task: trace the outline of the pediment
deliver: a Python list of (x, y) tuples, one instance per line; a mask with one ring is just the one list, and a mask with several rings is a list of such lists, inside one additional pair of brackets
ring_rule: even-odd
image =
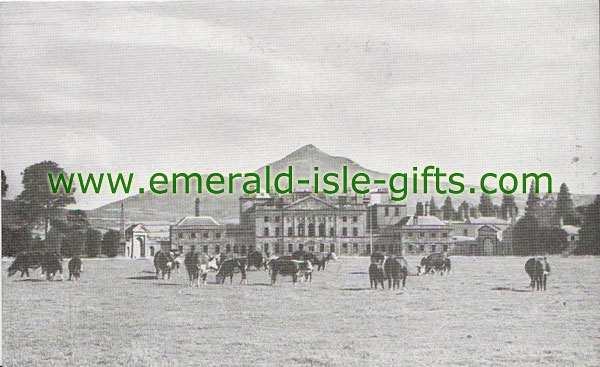
[(310, 196), (299, 200), (288, 205), (285, 209), (288, 210), (329, 210), (336, 209), (336, 207), (322, 200), (315, 197)]

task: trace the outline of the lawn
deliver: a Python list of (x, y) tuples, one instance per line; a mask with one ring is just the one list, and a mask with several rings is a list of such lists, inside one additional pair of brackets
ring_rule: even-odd
[[(38, 269), (33, 279), (7, 278), (6, 269), (10, 262), (3, 261), (2, 281), (3, 357), (4, 366), (294, 366), (392, 366), (477, 366), (600, 365), (600, 257), (549, 258), (552, 271), (547, 292), (532, 292), (527, 289), (529, 279), (523, 268), (526, 259), (514, 257), (452, 257), (453, 272), (448, 276), (409, 276), (406, 289), (399, 291), (376, 291), (368, 289), (368, 258), (341, 258), (313, 276), (313, 282), (293, 285), (290, 278), (280, 278), (274, 287), (265, 271), (250, 271), (248, 287), (239, 285), (239, 274), (232, 284), (189, 287), (184, 269), (169, 280), (153, 280), (150, 260), (85, 260), (81, 282), (40, 281)], [(413, 270), (419, 258), (407, 258)], [(214, 282), (214, 273), (210, 273), (208, 282)]]

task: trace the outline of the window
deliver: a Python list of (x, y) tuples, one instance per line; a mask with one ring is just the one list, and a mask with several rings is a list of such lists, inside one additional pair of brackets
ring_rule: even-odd
[(330, 237), (334, 237), (335, 235), (335, 231), (334, 227), (330, 227), (329, 235)]
[(358, 234), (358, 229), (357, 227), (353, 227), (353, 236), (356, 237), (360, 234)]
[(448, 245), (443, 245), (443, 251), (448, 251)]
[(293, 245), (294, 244), (290, 243), (288, 245), (288, 252), (291, 253), (293, 252)]
[(395, 216), (399, 216), (400, 212), (399, 207), (395, 207)]
[(372, 245), (368, 244), (367, 243), (366, 248), (367, 253), (371, 253), (371, 246)]
[(269, 245), (268, 243), (264, 243), (263, 247), (263, 251), (266, 252), (270, 251), (269, 250)]
[(335, 245), (336, 244), (332, 243), (330, 245), (330, 251), (331, 253), (335, 252)]
[(358, 221), (358, 217), (357, 216), (353, 216), (352, 221), (354, 222), (352, 223), (357, 223)]
[(343, 243), (342, 246), (342, 252), (343, 254), (347, 254), (348, 250), (348, 245), (347, 243)]
[(311, 252), (311, 253), (315, 251), (315, 247), (313, 246), (309, 246), (309, 252)]
[(442, 233), (442, 237), (445, 238), (449, 237), (448, 236), (448, 233)]
[(254, 245), (250, 245), (248, 248), (248, 252), (253, 252), (255, 250), (255, 246)]
[(237, 244), (233, 246), (233, 251), (235, 254), (239, 254), (239, 247)]
[(385, 207), (385, 216), (389, 216), (389, 207)]
[(215, 247), (215, 253), (218, 254), (220, 253), (220, 247), (221, 246), (217, 245)]
[(574, 241), (575, 240), (575, 236), (573, 234), (571, 237), (571, 241)]
[(155, 250), (153, 246), (150, 246), (150, 256), (154, 256)]
[(345, 216), (343, 216), (342, 219), (343, 222), (347, 222), (347, 217)]
[(308, 236), (310, 237), (314, 237), (315, 235), (315, 227), (314, 223), (310, 223), (308, 226)]
[(325, 244), (321, 243), (320, 246), (320, 252), (323, 252), (321, 253), (325, 252)]
[(202, 234), (203, 238), (208, 238), (209, 237), (209, 233), (207, 232), (205, 232)]
[(281, 228), (277, 227), (275, 229), (275, 236), (279, 237), (280, 235), (280, 229)]
[(410, 253), (411, 252), (413, 251), (413, 245), (408, 245), (408, 249)]
[(463, 230), (463, 235), (466, 236), (468, 236), (468, 230), (466, 229)]
[(303, 251), (304, 249), (304, 245), (303, 244), (299, 244), (298, 249), (300, 250), (298, 251)]
[(358, 251), (359, 247), (357, 243), (354, 243), (353, 246), (353, 251), (355, 254), (359, 252)]
[(178, 238), (182, 239), (183, 237), (183, 233), (178, 233)]
[(269, 217), (267, 216), (264, 217), (264, 222), (269, 222)]
[(231, 251), (231, 246), (232, 245), (228, 244), (226, 246), (226, 253), (232, 252)]
[(266, 237), (267, 236), (269, 236), (269, 228), (267, 227), (265, 227), (263, 231), (263, 235)]
[(374, 251), (377, 252), (379, 251), (379, 245), (374, 245)]
[(203, 253), (208, 254), (208, 245), (204, 245), (203, 248)]
[(243, 255), (247, 254), (246, 253), (246, 247), (245, 245), (241, 245), (240, 253)]
[(293, 227), (288, 227), (288, 237), (294, 236), (293, 235)]
[(280, 217), (278, 216), (275, 217), (275, 222), (279, 222), (280, 221)]
[(304, 224), (299, 224), (298, 227), (298, 236), (303, 236), (306, 234), (304, 233), (305, 229)]
[(430, 233), (430, 237), (432, 238), (436, 238), (436, 233)]
[(342, 236), (347, 236), (347, 227), (343, 227), (342, 230)]
[(319, 223), (319, 237), (325, 237), (326, 234), (324, 233), (326, 232), (325, 227), (325, 223), (321, 223), (320, 225)]
[(425, 233), (424, 232), (420, 232), (419, 235), (421, 237), (425, 237)]
[(275, 244), (274, 246), (274, 250), (275, 254), (279, 254), (280, 252), (280, 246), (279, 244)]
[(413, 237), (413, 233), (412, 232), (408, 232), (408, 237)]
[(436, 251), (436, 245), (431, 245), (431, 251), (434, 252)]
[(191, 238), (194, 239), (196, 238), (196, 233), (195, 232), (191, 232)]
[(215, 234), (215, 238), (219, 239), (220, 237), (221, 239), (221, 233), (220, 232), (216, 232)]
[(423, 252), (425, 248), (425, 246), (423, 245), (419, 245), (419, 248), (421, 252)]
[(184, 248), (181, 244), (178, 248), (179, 252), (182, 253), (183, 253), (184, 249)]

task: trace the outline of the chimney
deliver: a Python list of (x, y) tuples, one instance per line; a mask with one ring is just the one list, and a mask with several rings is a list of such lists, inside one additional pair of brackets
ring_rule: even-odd
[(120, 219), (120, 244), (124, 244), (125, 242), (125, 221), (124, 208), (124, 204), (125, 203), (121, 202)]
[(195, 200), (195, 216), (198, 217), (200, 216), (200, 200), (201, 199), (197, 198)]
[(513, 207), (510, 207), (510, 225), (513, 226), (515, 225), (516, 219), (516, 209), (515, 211)]
[(424, 216), (428, 216), (429, 214), (429, 202), (427, 201), (425, 202), (424, 211)]
[(414, 216), (413, 219), (413, 223), (416, 227), (418, 224), (418, 216)]

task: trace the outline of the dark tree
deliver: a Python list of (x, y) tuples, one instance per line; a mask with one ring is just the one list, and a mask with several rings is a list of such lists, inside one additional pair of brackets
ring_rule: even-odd
[(496, 212), (495, 213), (495, 208), (490, 196), (486, 194), (482, 194), (480, 198), (479, 209), (479, 211), (483, 217), (491, 217), (495, 216)]
[(513, 248), (514, 254), (522, 256), (540, 254), (544, 246), (541, 239), (542, 233), (537, 218), (532, 215), (526, 215), (518, 220), (513, 231)]
[(594, 201), (587, 209), (583, 218), (583, 223), (579, 233), (580, 235), (580, 243), (575, 252), (577, 254), (581, 254), (600, 255), (600, 195), (597, 195)]
[(51, 172), (56, 182), (60, 173), (67, 177), (66, 172), (54, 162), (46, 161), (27, 167), (23, 173), (23, 177), (22, 181), (24, 188), (16, 200), (24, 207), (25, 220), (32, 224), (43, 223), (45, 235), (48, 235), (49, 223), (50, 219), (54, 217), (58, 214), (58, 209), (76, 202), (73, 196), (74, 190), (67, 194), (62, 186), (58, 189), (56, 193), (52, 193), (49, 180), (49, 174)]
[(516, 218), (518, 215), (519, 210), (515, 202), (515, 200), (514, 196), (509, 194), (505, 194), (502, 199), (501, 210), (501, 217), (506, 220), (510, 219), (511, 218), (511, 214)]
[(90, 227), (87, 231), (87, 236), (85, 244), (86, 246), (86, 255), (89, 257), (97, 257), (101, 253), (102, 249), (102, 236), (101, 232)]
[(465, 199), (459, 206), (457, 211), (460, 218), (460, 220), (466, 220), (466, 218), (470, 216), (470, 212), (469, 211), (470, 208), (468, 203)]
[(442, 215), (444, 220), (451, 220), (454, 218), (455, 214), (455, 210), (453, 206), (451, 198), (448, 196), (445, 200), (445, 201), (441, 209)]
[(18, 229), (12, 229), (6, 226), (2, 226), (2, 256), (8, 256), (13, 257), (20, 252), (34, 249), (35, 242), (32, 236), (31, 230), (26, 227), (16, 228)]
[(423, 216), (424, 214), (424, 208), (422, 202), (417, 202), (416, 207), (416, 211), (415, 215), (418, 216)]
[(537, 218), (539, 216), (540, 210), (540, 204), (541, 200), (538, 195), (535, 191), (534, 183), (532, 182), (526, 203), (525, 211), (525, 215), (529, 215), (533, 216)]
[(1, 170), (1, 197), (5, 199), (9, 186), (6, 182), (7, 178), (5, 174), (4, 170)]
[(118, 255), (120, 243), (120, 235), (118, 231), (110, 230), (104, 234), (102, 241), (102, 253), (110, 257), (114, 257)]
[(437, 206), (434, 197), (431, 197), (429, 208), (429, 215), (439, 217), (440, 215), (440, 210)]
[(581, 225), (581, 218), (575, 209), (569, 190), (566, 184), (562, 183), (560, 190), (557, 196), (556, 207), (556, 214), (558, 217), (563, 219), (564, 223), (570, 225)]

